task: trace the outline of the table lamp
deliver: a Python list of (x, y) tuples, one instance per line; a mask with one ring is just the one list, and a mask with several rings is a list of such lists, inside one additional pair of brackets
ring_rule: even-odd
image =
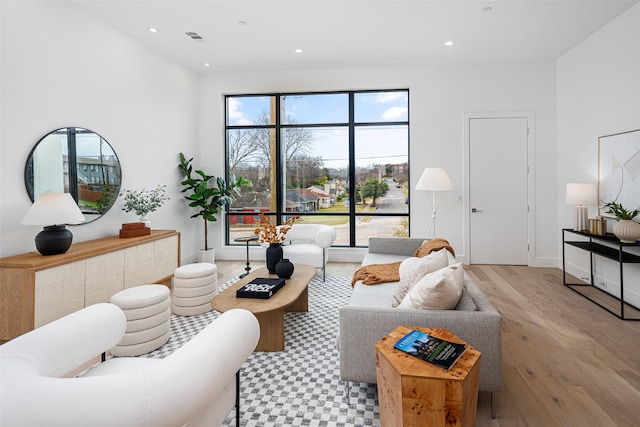
[(49, 193), (38, 196), (20, 223), (24, 225), (40, 225), (45, 227), (36, 237), (35, 242), (37, 250), (43, 255), (53, 255), (65, 253), (71, 245), (73, 237), (72, 233), (64, 225), (82, 222), (85, 218), (79, 208), (72, 196), (68, 193)]
[[(417, 190), (426, 190), (432, 192), (432, 219), (427, 233), (427, 237), (433, 227), (433, 238), (436, 238), (436, 215), (438, 206), (442, 197), (442, 192), (452, 191), (455, 189), (452, 182), (444, 168), (425, 168), (415, 188)], [(438, 199), (436, 200), (436, 192), (440, 192)]]
[(592, 206), (597, 205), (597, 188), (595, 184), (591, 183), (566, 183), (566, 205), (575, 205), (574, 216), (574, 231), (584, 231), (589, 229), (588, 222), (588, 206)]

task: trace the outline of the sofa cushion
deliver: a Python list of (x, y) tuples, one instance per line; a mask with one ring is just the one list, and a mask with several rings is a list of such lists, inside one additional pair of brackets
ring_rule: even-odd
[(421, 258), (415, 257), (406, 258), (400, 265), (399, 272), (400, 280), (392, 301), (392, 307), (398, 307), (408, 291), (421, 279), (426, 275), (446, 267), (449, 263), (447, 255), (447, 249), (443, 249), (429, 254)]
[(443, 310), (454, 309), (458, 303), (462, 294), (464, 278), (464, 271), (461, 263), (448, 266), (437, 271), (426, 275), (415, 284), (402, 301), (398, 308), (442, 309)]
[(478, 309), (471, 295), (464, 285), (463, 287), (462, 293), (458, 303), (455, 308), (455, 310), (460, 311), (477, 311)]
[(376, 264), (383, 264), (396, 262), (400, 262), (406, 259), (408, 256), (398, 255), (394, 255), (374, 253), (369, 253), (365, 255), (365, 256), (362, 262), (362, 266)]
[(366, 285), (359, 281), (358, 280), (353, 288), (351, 299), (349, 305), (361, 307), (385, 309), (390, 309), (390, 302), (397, 286), (398, 282), (388, 282), (371, 285)]

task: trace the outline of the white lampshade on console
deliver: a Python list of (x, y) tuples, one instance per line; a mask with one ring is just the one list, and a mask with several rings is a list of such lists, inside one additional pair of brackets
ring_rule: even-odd
[(68, 193), (49, 193), (38, 196), (21, 222), (24, 225), (40, 225), (45, 227), (35, 238), (36, 247), (42, 255), (53, 255), (65, 253), (71, 245), (73, 237), (72, 233), (64, 225), (71, 224), (83, 222), (85, 218), (72, 196)]
[[(432, 192), (432, 219), (427, 234), (428, 237), (430, 232), (433, 228), (433, 238), (436, 238), (436, 215), (438, 206), (442, 197), (442, 192), (452, 191), (456, 190), (452, 182), (444, 168), (425, 168), (415, 188), (417, 190), (424, 190)], [(441, 192), (438, 198), (436, 202), (436, 192)]]
[(589, 229), (588, 222), (588, 206), (594, 206), (598, 204), (597, 188), (596, 184), (590, 183), (566, 183), (566, 204), (575, 206), (574, 215), (574, 231), (584, 231)]

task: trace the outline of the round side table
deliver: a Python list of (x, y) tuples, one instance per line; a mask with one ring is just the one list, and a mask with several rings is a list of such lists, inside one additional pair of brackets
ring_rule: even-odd
[(246, 272), (240, 275), (239, 278), (242, 278), (249, 274), (249, 273), (251, 269), (250, 265), (249, 252), (249, 246), (250, 242), (258, 241), (259, 240), (259, 236), (250, 236), (246, 237), (241, 237), (234, 239), (234, 242), (242, 243), (246, 243), (246, 265), (245, 270)]

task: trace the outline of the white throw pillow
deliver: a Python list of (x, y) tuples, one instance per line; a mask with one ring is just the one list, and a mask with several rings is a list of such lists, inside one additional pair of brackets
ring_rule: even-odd
[(446, 310), (455, 308), (462, 294), (464, 279), (464, 272), (462, 263), (458, 263), (441, 269), (435, 272), (428, 274), (421, 279), (409, 290), (404, 298), (400, 303), (399, 308), (433, 309), (439, 309)]
[(427, 274), (434, 272), (448, 265), (448, 261), (447, 250), (443, 248), (439, 251), (435, 251), (426, 256), (420, 258), (414, 257), (407, 258), (400, 264), (399, 273), (400, 279), (399, 284), (393, 297), (392, 307), (397, 307), (403, 299), (408, 291), (423, 277)]

